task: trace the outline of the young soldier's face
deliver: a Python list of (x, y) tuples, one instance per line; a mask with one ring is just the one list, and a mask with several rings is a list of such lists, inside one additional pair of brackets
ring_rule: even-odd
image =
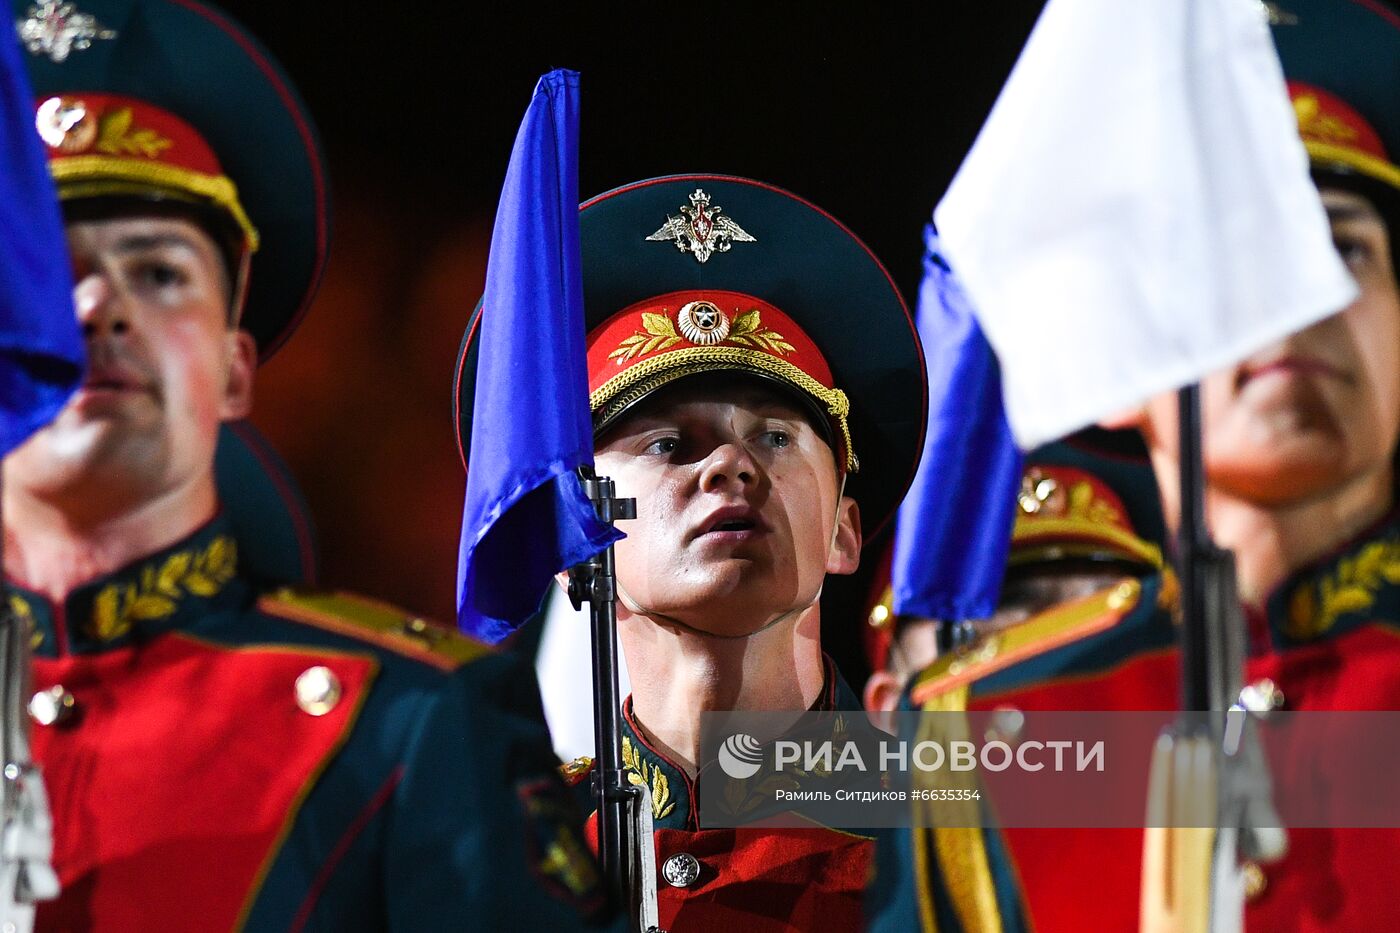
[[(1202, 382), (1205, 470), (1213, 488), (1269, 506), (1297, 503), (1336, 492), (1349, 483), (1390, 469), (1400, 433), (1400, 302), (1387, 225), (1370, 200), (1350, 192), (1324, 188), (1323, 195), (1336, 244), (1361, 292), (1348, 308), (1259, 352), (1238, 366), (1211, 375)], [(1144, 432), (1150, 447), (1177, 451), (1174, 392), (1156, 399), (1148, 406)]]
[(132, 506), (209, 473), (220, 421), (244, 416), (250, 406), (255, 350), (250, 336), (230, 328), (228, 286), (221, 256), (212, 238), (198, 224), (177, 216), (154, 215), (71, 221), (66, 228), (74, 270), (76, 314), (87, 344), (88, 369), (83, 383), (55, 420), (6, 460), (6, 482), (17, 482), (40, 494), (68, 490), (92, 496), (130, 496)]
[(826, 573), (853, 573), (859, 556), (860, 536), (856, 503), (841, 495), (833, 452), (796, 402), (751, 380), (691, 379), (659, 392), (600, 438), (596, 456), (598, 471), (615, 479), (619, 495), (636, 497), (638, 518), (620, 525), (628, 537), (616, 545), (618, 579), (630, 600), (647, 610), (675, 618), (694, 628), (726, 635), (748, 634), (779, 614), (815, 601)]

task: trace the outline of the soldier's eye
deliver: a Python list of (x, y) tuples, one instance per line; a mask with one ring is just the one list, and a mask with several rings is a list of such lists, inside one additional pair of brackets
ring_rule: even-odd
[(1350, 267), (1354, 268), (1363, 264), (1371, 259), (1373, 252), (1371, 245), (1365, 238), (1346, 234), (1335, 234), (1334, 239), (1334, 245), (1344, 262)]
[(645, 453), (652, 454), (668, 454), (673, 452), (679, 447), (679, 438), (667, 436), (653, 440), (644, 450)]
[(763, 436), (772, 447), (779, 448), (784, 448), (790, 446), (791, 442), (791, 436), (788, 432), (781, 430), (773, 430), (765, 432)]
[(154, 289), (161, 289), (185, 284), (189, 279), (183, 268), (175, 264), (159, 260), (151, 260), (138, 263), (131, 272), (137, 285)]

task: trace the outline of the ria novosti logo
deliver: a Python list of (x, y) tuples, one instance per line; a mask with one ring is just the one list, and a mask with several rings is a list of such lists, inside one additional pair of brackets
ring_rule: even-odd
[(752, 736), (745, 733), (736, 733), (724, 741), (718, 752), (718, 761), (724, 773), (733, 779), (742, 780), (752, 777), (759, 771), (762, 763), (762, 745)]
[[(872, 771), (966, 772), (971, 771), (1003, 772), (1012, 769), (1028, 772), (1105, 771), (1105, 741), (1019, 741), (1013, 744), (996, 738), (980, 744), (966, 740), (908, 742), (887, 737), (869, 749), (852, 740), (795, 741), (779, 740), (774, 743), (774, 769), (781, 773), (789, 766), (800, 772), (832, 773), (848, 770), (864, 773)], [(753, 735), (739, 731), (727, 737), (716, 754), (723, 773), (735, 780), (752, 778), (764, 765), (764, 748)]]

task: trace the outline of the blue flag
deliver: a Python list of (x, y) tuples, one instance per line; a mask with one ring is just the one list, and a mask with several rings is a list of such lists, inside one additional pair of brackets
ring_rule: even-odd
[(928, 431), (919, 471), (898, 513), (892, 570), (893, 608), (896, 613), (953, 621), (987, 618), (995, 611), (1007, 561), (1022, 464), (1003, 409), (1000, 374), (996, 358), (977, 322), (970, 303), (942, 254), (937, 235), (931, 225), (925, 231), (924, 275), (918, 300), (917, 321), (930, 379)]
[(624, 535), (598, 520), (576, 477), (576, 467), (594, 462), (588, 397), (577, 192), (578, 74), (560, 69), (541, 77), (515, 142), (495, 221), (479, 327), (479, 353), (458, 568), (458, 623), (462, 631), (492, 643), (504, 638), (534, 613), (554, 574), (589, 558)]
[(85, 366), (83, 340), (74, 314), (72, 274), (57, 198), (34, 121), (35, 101), (27, 80), (15, 31), (6, 28), (0, 42), (0, 456), (5, 456), (55, 416), (81, 381)]

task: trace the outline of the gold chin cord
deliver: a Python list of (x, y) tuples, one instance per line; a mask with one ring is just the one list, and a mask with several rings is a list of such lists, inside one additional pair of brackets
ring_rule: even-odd
[(235, 326), (241, 326), (242, 319), (246, 309), (245, 307), (250, 280), (252, 250), (245, 245), (241, 252), (237, 273), (237, 280), (233, 285), (231, 310), (232, 308), (231, 320)]
[[(728, 640), (747, 638), (759, 634), (815, 605), (820, 599), (823, 587), (819, 587), (815, 595), (809, 600), (785, 610), (752, 631), (735, 634), (719, 634), (698, 629), (672, 616), (643, 607), (626, 591), (619, 578), (616, 582), (617, 598), (630, 612), (663, 624), (672, 625), (696, 635), (713, 639)], [(839, 519), (848, 473), (841, 471), (833, 528), (828, 545), (828, 554), (834, 545), (840, 528)]]

